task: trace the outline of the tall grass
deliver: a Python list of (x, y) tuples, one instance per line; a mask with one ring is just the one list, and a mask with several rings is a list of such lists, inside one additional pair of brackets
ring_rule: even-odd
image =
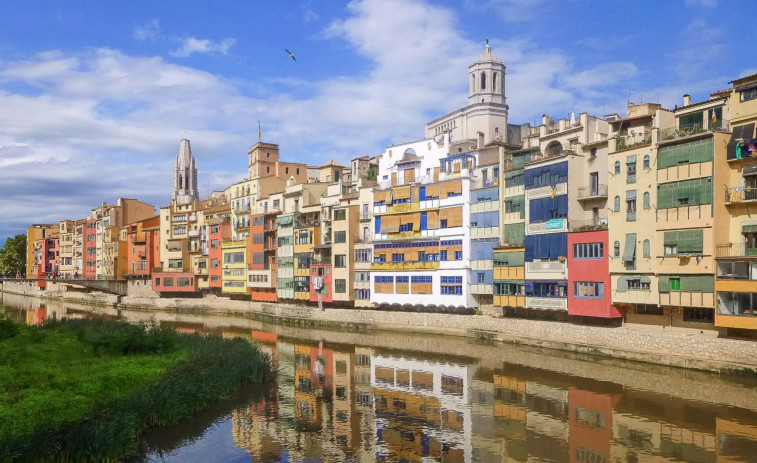
[[(272, 373), (267, 356), (254, 345), (242, 339), (224, 339), (214, 335), (180, 334), (151, 322), (135, 325), (124, 322), (100, 319), (64, 319), (47, 323), (42, 327), (20, 327), (21, 333), (0, 343), (0, 351), (9, 343), (25, 336), (32, 345), (48, 341), (80, 344), (79, 349), (71, 352), (80, 352), (85, 363), (91, 361), (93, 365), (122, 360), (135, 361), (165, 357), (177, 359), (171, 366), (160, 371), (143, 384), (124, 393), (104, 398), (91, 397), (91, 406), (73, 420), (37, 420), (32, 428), (4, 426), (0, 435), (0, 462), (29, 461), (116, 461), (136, 452), (139, 435), (149, 427), (173, 424), (216, 401), (227, 397), (245, 383), (268, 380)], [(1, 418), (13, 417), (12, 401), (5, 400), (6, 412)], [(16, 410), (20, 416), (35, 410)], [(0, 355), (0, 370), (3, 366), (3, 359)], [(6, 394), (0, 383), (0, 394)]]

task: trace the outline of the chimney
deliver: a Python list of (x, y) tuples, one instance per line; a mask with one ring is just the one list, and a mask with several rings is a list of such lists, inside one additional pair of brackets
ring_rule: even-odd
[(687, 106), (691, 105), (691, 96), (688, 94), (684, 94), (683, 97), (683, 106)]
[(543, 114), (542, 119), (542, 125), (547, 125), (549, 120), (549, 117), (545, 114)]

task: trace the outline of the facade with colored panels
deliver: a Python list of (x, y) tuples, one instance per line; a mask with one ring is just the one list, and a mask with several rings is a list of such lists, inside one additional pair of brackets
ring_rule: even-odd
[(74, 236), (75, 222), (71, 220), (61, 220), (59, 223), (59, 244), (60, 248), (59, 261), (59, 270), (61, 278), (73, 278), (74, 272)]
[(757, 121), (757, 74), (734, 81), (730, 102), (731, 127), (732, 133), (725, 152), (715, 151), (716, 174), (721, 171), (726, 185), (725, 196), (721, 201), (716, 189), (713, 201), (716, 208), (716, 279), (715, 283), (716, 297), (715, 326), (727, 328), (731, 331), (746, 330), (753, 335), (757, 329), (757, 223), (752, 212), (757, 200), (757, 143), (755, 132)]
[(314, 302), (331, 303), (333, 300), (334, 286), (333, 288), (332, 267), (330, 264), (312, 264), (310, 267), (310, 296), (309, 301)]
[(33, 243), (33, 259), (32, 278), (57, 278), (59, 271), (59, 233), (50, 233), (46, 238), (40, 238)]
[(153, 269), (160, 267), (160, 216), (156, 216), (129, 224), (121, 228), (121, 241), (126, 254), (125, 272), (124, 277), (128, 279), (150, 280)]
[(371, 268), (371, 303), (378, 306), (402, 306), (415, 305), (448, 308), (469, 308), (478, 306), (471, 292), (470, 259), (470, 199), (471, 183), (475, 178), (477, 155), (466, 153), (448, 156), (449, 140), (446, 134), (442, 143), (430, 140), (389, 147), (379, 159), (379, 183), (373, 194), (373, 221), (374, 225), (373, 264)]
[(504, 308), (502, 313), (512, 315), (526, 307), (525, 296), (525, 248), (521, 246), (512, 246), (493, 249), (493, 305)]
[(197, 292), (197, 281), (194, 273), (190, 272), (165, 272), (163, 273), (153, 273), (152, 278), (152, 290), (162, 295), (170, 296), (174, 293), (183, 294), (191, 294)]
[(270, 212), (252, 216), (252, 221), (250, 229), (247, 282), (251, 295), (252, 300), (274, 302), (278, 300), (276, 279), (277, 273), (277, 260), (276, 253), (277, 241), (276, 224), (278, 212)]
[(608, 318), (622, 318), (624, 313), (612, 304), (611, 295), (611, 281), (609, 272), (608, 241), (608, 229), (598, 227), (590, 231), (573, 231), (568, 234), (568, 268), (570, 269), (568, 283), (568, 315), (591, 317)]
[(87, 279), (96, 279), (97, 257), (97, 221), (88, 217), (85, 227), (85, 238), (84, 236), (85, 255), (84, 278)]
[(727, 182), (723, 174), (728, 164), (716, 165), (713, 160), (725, 158), (730, 135), (726, 132), (728, 125), (723, 118), (728, 114), (727, 97), (716, 96), (706, 102), (687, 105), (675, 111), (676, 128), (660, 132), (657, 153), (656, 244), (653, 252), (657, 257), (659, 304), (677, 327), (697, 330), (714, 329), (715, 295), (714, 281), (715, 267), (715, 223), (726, 224), (727, 212), (716, 194)]
[(285, 213), (277, 217), (277, 298), (290, 300), (294, 299), (294, 213)]
[(247, 257), (248, 253), (247, 248), (247, 242), (243, 240), (237, 241), (231, 240), (222, 242), (222, 254), (223, 258), (222, 265), (222, 292), (229, 294), (248, 294), (247, 285)]
[(656, 324), (655, 320), (664, 312), (659, 306), (659, 297), (657, 271), (658, 259), (653, 253), (657, 243), (656, 220), (658, 146), (659, 133), (672, 129), (675, 121), (673, 113), (664, 109), (658, 104), (628, 104), (626, 117), (612, 117), (608, 161), (610, 173), (608, 182), (609, 198), (609, 240), (605, 252), (609, 257), (609, 271), (612, 283), (612, 303), (625, 312), (626, 322), (630, 324)]
[[(310, 268), (315, 262), (315, 253), (316, 247), (321, 245), (320, 204), (303, 208), (300, 213), (296, 215), (293, 232), (294, 238), (294, 299), (311, 301), (311, 272)], [(323, 250), (319, 250), (321, 262), (325, 259)]]
[(478, 305), (490, 305), (493, 301), (493, 250), (500, 246), (502, 205), (500, 201), (500, 159), (504, 154), (504, 146), (494, 143), (491, 147), (479, 148), (476, 176), (471, 185), (470, 202), (471, 218), (470, 222), (471, 286), (471, 291), (477, 301)]
[(35, 244), (38, 240), (49, 237), (54, 233), (59, 233), (59, 224), (32, 224), (27, 229), (26, 269), (26, 275), (22, 275), (20, 277), (35, 278)]
[(222, 288), (223, 260), (222, 243), (231, 239), (231, 226), (229, 218), (217, 218), (210, 221), (207, 226), (208, 232), (208, 262), (209, 288)]
[(525, 160), (530, 159), (530, 155), (539, 151), (538, 146), (531, 148), (509, 152), (503, 159), (504, 181), (502, 188), (502, 231), (503, 245), (514, 246), (523, 246), (525, 238), (525, 203), (524, 172)]

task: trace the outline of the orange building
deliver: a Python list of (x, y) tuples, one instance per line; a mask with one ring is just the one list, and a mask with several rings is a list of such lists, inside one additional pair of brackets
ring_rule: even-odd
[(231, 236), (231, 225), (229, 217), (212, 219), (209, 223), (207, 233), (208, 237), (209, 283), (209, 288), (222, 288), (222, 242), (230, 240)]
[(150, 280), (153, 268), (160, 267), (160, 216), (155, 216), (121, 227), (120, 240), (123, 246), (119, 246), (119, 251), (125, 253), (125, 265), (123, 269), (123, 276), (127, 279), (133, 279), (144, 280), (145, 283)]

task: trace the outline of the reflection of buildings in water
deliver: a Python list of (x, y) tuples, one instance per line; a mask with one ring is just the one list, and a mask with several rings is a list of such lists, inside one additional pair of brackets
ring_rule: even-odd
[(343, 448), (352, 447), (354, 443), (353, 440), (351, 423), (352, 418), (352, 411), (354, 402), (352, 398), (352, 353), (334, 352), (333, 357), (333, 410), (332, 420), (334, 431), (334, 436), (337, 444)]
[(613, 436), (613, 408), (620, 395), (600, 394), (580, 389), (571, 388), (568, 395), (570, 407), (569, 420), (570, 427), (569, 437), (571, 462), (611, 462), (611, 443)]
[(716, 418), (716, 440), (717, 446), (718, 462), (738, 462), (753, 461), (757, 460), (757, 426), (752, 426), (734, 421)]
[(394, 461), (400, 457), (415, 462), (419, 457), (440, 458), (444, 455), (444, 461), (471, 461), (472, 449), (472, 427), (469, 388), (477, 367), (436, 361), (394, 357), (373, 354), (371, 358), (371, 383), (373, 387), (374, 407), (376, 415), (377, 457)]

